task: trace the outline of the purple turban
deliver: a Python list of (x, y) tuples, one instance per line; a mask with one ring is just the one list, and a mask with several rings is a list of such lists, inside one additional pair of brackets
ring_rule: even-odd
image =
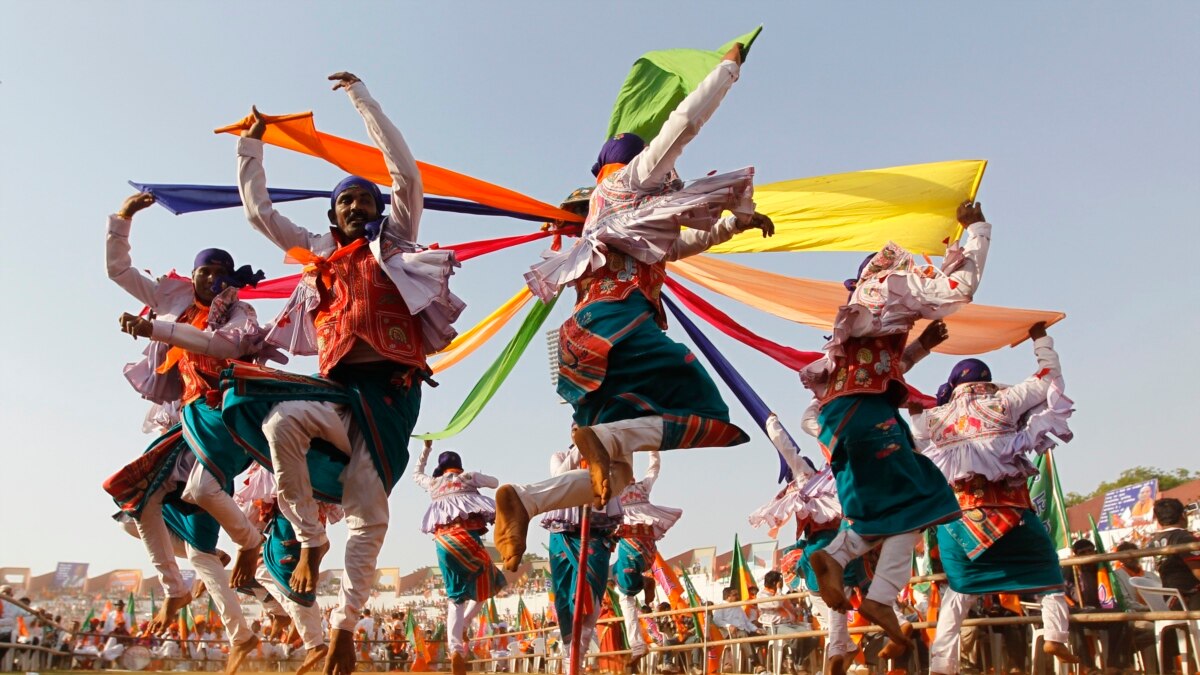
[(378, 215), (382, 216), (384, 208), (384, 203), (381, 191), (377, 185), (365, 178), (358, 176), (352, 175), (346, 177), (335, 186), (331, 194), (330, 209), (335, 208), (338, 196), (347, 189), (351, 187), (359, 187), (367, 191), (373, 196)]
[(214, 264), (223, 266), (226, 270), (226, 274), (218, 276), (212, 290), (219, 293), (223, 288), (231, 286), (237, 288), (241, 288), (248, 285), (253, 287), (266, 276), (261, 270), (255, 271), (248, 264), (236, 269), (232, 256), (227, 251), (217, 248), (207, 248), (198, 253), (194, 260), (193, 271), (203, 266)]
[(939, 406), (948, 403), (955, 388), (961, 384), (977, 382), (991, 382), (992, 378), (989, 367), (983, 361), (973, 358), (969, 358), (961, 361), (954, 366), (946, 383), (939, 387), (936, 398)]
[(861, 278), (863, 271), (877, 254), (878, 253), (869, 253), (859, 266), (856, 277), (852, 279), (846, 279), (844, 282), (844, 287), (849, 291), (852, 296), (858, 282)]
[(458, 453), (451, 451), (445, 451), (439, 454), (437, 467), (434, 470), (432, 476), (436, 478), (444, 474), (447, 470), (454, 469), (459, 471), (463, 470), (461, 459)]
[(642, 138), (633, 133), (622, 133), (605, 142), (594, 165), (591, 170), (593, 176), (598, 176), (604, 166), (610, 164), (627, 164), (645, 148), (646, 144)]

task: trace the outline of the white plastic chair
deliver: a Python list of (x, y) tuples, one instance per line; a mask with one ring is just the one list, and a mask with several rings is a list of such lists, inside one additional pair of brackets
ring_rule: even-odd
[[(1197, 651), (1200, 647), (1200, 622), (1192, 620), (1160, 620), (1154, 622), (1158, 658), (1161, 670), (1168, 670), (1165, 658), (1163, 636), (1168, 629), (1176, 632), (1179, 654), (1184, 656), (1182, 669), (1185, 675), (1191, 675), (1190, 661), (1197, 659)], [(1146, 605), (1153, 611), (1171, 611), (1170, 603), (1172, 599), (1178, 600), (1180, 609), (1186, 607), (1181, 594), (1177, 589), (1171, 588), (1156, 587), (1146, 584), (1142, 578), (1134, 578), (1130, 581), (1136, 588)]]

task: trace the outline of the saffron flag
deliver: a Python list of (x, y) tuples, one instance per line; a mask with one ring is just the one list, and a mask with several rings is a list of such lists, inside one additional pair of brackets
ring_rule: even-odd
[(1030, 477), (1029, 482), (1030, 498), (1039, 519), (1047, 531), (1056, 549), (1061, 551), (1070, 547), (1069, 530), (1066, 513), (1066, 508), (1054, 458), (1054, 454), (1052, 450), (1034, 458), (1034, 464), (1038, 471), (1038, 475)]
[[(1111, 561), (1103, 561), (1097, 567), (1097, 581), (1099, 602), (1102, 608), (1123, 611), (1127, 611), (1127, 604), (1124, 598), (1113, 567)], [(1089, 520), (1097, 553), (1101, 554), (1105, 553), (1104, 544), (1094, 519), (1089, 513)]]
[[(363, 177), (381, 185), (391, 185), (392, 181), (381, 151), (374, 147), (318, 131), (311, 112), (264, 116), (268, 122), (262, 141), (266, 143), (323, 159), (349, 173)], [(505, 210), (544, 218), (552, 221), (583, 222), (579, 216), (505, 188), (443, 168), (418, 161), (424, 193), (462, 199)], [(253, 120), (248, 116), (235, 123), (216, 129), (215, 133), (239, 134), (250, 127)]]
[(413, 672), (429, 672), (430, 670), (427, 658), (427, 651), (423, 633), (416, 624), (414, 616), (415, 613), (410, 611), (407, 615), (407, 619), (405, 629), (407, 641), (411, 647), (411, 651), (414, 660), (409, 669)]
[(869, 170), (799, 179), (755, 186), (754, 197), (757, 210), (771, 218), (776, 229), (774, 237), (762, 238), (756, 231), (743, 233), (709, 250), (714, 253), (809, 251), (878, 251), (890, 240), (916, 254), (943, 255), (949, 243), (958, 239), (962, 231), (956, 220), (956, 207), (965, 200), (975, 198), (986, 167), (984, 160), (957, 160)]
[[(670, 271), (707, 289), (779, 317), (826, 331), (830, 330), (838, 308), (846, 302), (847, 292), (842, 283), (798, 278), (762, 271), (703, 254), (667, 264)], [(951, 336), (933, 351), (940, 353), (962, 355), (977, 355), (1020, 343), (1027, 339), (1030, 326), (1043, 321), (1049, 326), (1065, 318), (1065, 313), (990, 306), (971, 303), (945, 319)], [(918, 335), (928, 322), (920, 320), (913, 329)]]
[(413, 436), (425, 440), (437, 440), (452, 437), (470, 425), (499, 389), (529, 344), (533, 336), (537, 333), (557, 301), (557, 297), (548, 304), (538, 301), (528, 315), (523, 323), (497, 359), (487, 370), (452, 417), (446, 428), (440, 431)]
[(606, 133), (606, 140), (620, 133), (634, 133), (648, 142), (656, 136), (670, 114), (686, 96), (697, 88), (700, 83), (720, 62), (727, 51), (737, 42), (743, 43), (745, 55), (763, 28), (759, 27), (727, 43), (715, 51), (692, 49), (671, 49), (648, 52), (636, 61), (617, 96)]

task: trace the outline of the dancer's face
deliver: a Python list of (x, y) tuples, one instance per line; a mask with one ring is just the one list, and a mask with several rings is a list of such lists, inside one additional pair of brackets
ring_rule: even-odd
[(347, 240), (352, 240), (360, 238), (366, 235), (366, 224), (379, 218), (380, 214), (373, 194), (360, 186), (350, 186), (337, 195), (334, 208), (330, 211), (330, 220)]
[(229, 272), (224, 265), (210, 263), (197, 268), (193, 271), (192, 280), (196, 299), (203, 305), (208, 305), (223, 288), (213, 288), (220, 278), (229, 274)]

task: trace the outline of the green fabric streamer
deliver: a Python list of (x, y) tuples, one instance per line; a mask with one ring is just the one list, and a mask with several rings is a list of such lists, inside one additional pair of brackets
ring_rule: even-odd
[(1035, 458), (1034, 465), (1039, 471), (1038, 475), (1030, 477), (1029, 482), (1030, 497), (1035, 511), (1049, 535), (1056, 549), (1061, 550), (1070, 548), (1069, 529), (1067, 520), (1065, 503), (1052, 450)]
[(548, 304), (538, 301), (531, 310), (518, 330), (497, 359), (487, 370), (460, 406), (445, 429), (437, 432), (415, 435), (414, 438), (425, 440), (438, 440), (455, 436), (470, 425), (502, 385), (528, 346), (533, 336), (537, 333), (557, 301), (557, 297)]
[(634, 133), (648, 142), (656, 136), (669, 115), (686, 96), (712, 71), (736, 41), (744, 46), (744, 54), (748, 54), (751, 45), (762, 29), (760, 25), (754, 30), (727, 43), (715, 51), (691, 49), (673, 49), (648, 52), (635, 62), (617, 97), (607, 131), (606, 140), (620, 133)]

